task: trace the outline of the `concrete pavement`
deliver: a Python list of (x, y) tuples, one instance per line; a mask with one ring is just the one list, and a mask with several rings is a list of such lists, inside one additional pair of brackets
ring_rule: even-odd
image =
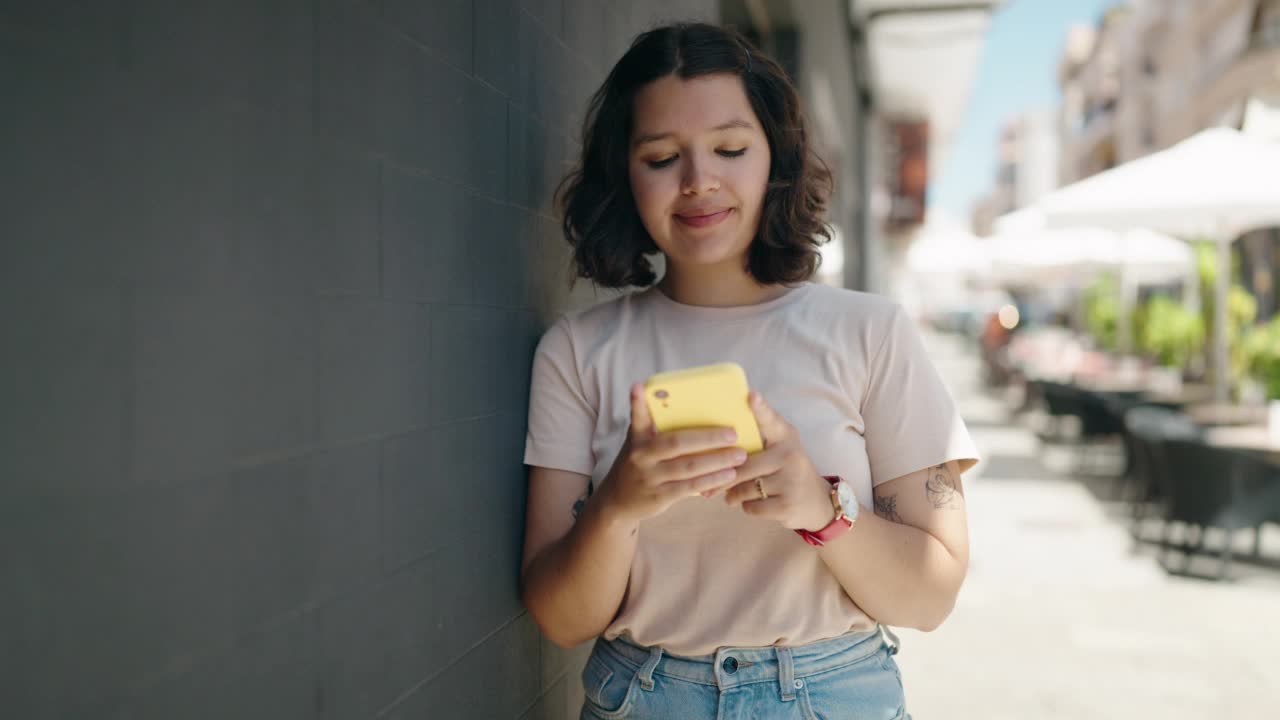
[[(1226, 583), (1168, 575), (1158, 564), (1150, 547), (1134, 551), (1120, 507), (1068, 473), (1061, 451), (1045, 450), (1027, 428), (1011, 424), (1003, 404), (980, 388), (978, 361), (972, 345), (959, 337), (927, 334), (926, 339), (936, 363), (954, 391), (985, 460), (965, 477), (972, 547), (971, 571), (952, 617), (936, 632), (899, 631), (904, 646), (899, 656), (910, 710), (916, 720), (1158, 718), (1162, 720), (1276, 717), (1280, 703), (1280, 572), (1243, 563), (1234, 564), (1235, 581)], [(1269, 527), (1263, 538), (1264, 555), (1280, 558), (1280, 529)]]

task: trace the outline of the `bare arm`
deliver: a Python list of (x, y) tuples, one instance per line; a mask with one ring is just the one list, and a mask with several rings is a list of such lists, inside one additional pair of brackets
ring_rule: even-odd
[[(929, 630), (936, 629), (952, 610), (968, 565), (968, 537), (958, 462), (951, 462), (884, 482), (874, 490), (875, 513), (862, 512), (850, 530), (817, 550), (846, 593), (869, 615), (886, 624)], [(828, 524), (834, 515), (829, 486), (812, 465), (795, 430), (754, 390), (749, 397), (767, 447), (739, 468), (740, 482), (726, 493), (725, 502), (755, 516), (773, 519), (788, 528), (820, 529)]]
[(951, 612), (968, 568), (968, 537), (964, 498), (958, 464), (954, 461), (894, 479), (874, 489), (875, 513), (863, 511), (850, 531), (819, 549), (820, 555), (850, 597), (871, 616), (884, 624), (930, 631), (937, 628)]
[(615, 514), (601, 511), (603, 503), (592, 501), (588, 494), (589, 477), (577, 473), (533, 467), (530, 471), (521, 589), (522, 600), (547, 637), (560, 646), (570, 647), (600, 635), (613, 619), (623, 599), (636, 546), (636, 523), (619, 520)]
[(693, 494), (716, 492), (736, 481), (735, 468), (745, 461), (746, 453), (732, 446), (735, 436), (728, 428), (687, 429), (658, 434), (648, 414), (640, 384), (631, 387), (631, 423), (628, 436), (599, 492), (589, 493), (590, 479), (582, 474), (536, 467), (530, 472), (525, 543), (521, 576), (521, 599), (547, 637), (562, 647), (574, 646), (601, 634), (617, 614), (625, 593), (636, 548), (639, 524), (643, 519), (660, 514), (677, 501)]

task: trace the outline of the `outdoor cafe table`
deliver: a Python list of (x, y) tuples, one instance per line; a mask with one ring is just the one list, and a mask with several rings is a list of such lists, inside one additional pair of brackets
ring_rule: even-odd
[(1210, 427), (1225, 426), (1263, 426), (1267, 419), (1267, 407), (1259, 405), (1244, 405), (1225, 403), (1202, 403), (1186, 406), (1183, 410), (1192, 420), (1201, 425)]
[(1182, 384), (1181, 389), (1173, 392), (1163, 389), (1150, 389), (1143, 395), (1146, 399), (1183, 407), (1208, 403), (1212, 402), (1213, 387), (1207, 384), (1187, 382)]
[(1138, 396), (1147, 391), (1147, 384), (1137, 377), (1117, 377), (1100, 374), (1086, 375), (1077, 373), (1074, 378), (1074, 385), (1093, 392), (1124, 396)]
[(1132, 375), (1128, 376), (1108, 376), (1104, 374), (1091, 376), (1077, 376), (1076, 384), (1085, 389), (1102, 394), (1143, 404), (1156, 405), (1176, 409), (1190, 405), (1203, 404), (1211, 400), (1212, 388), (1206, 385), (1195, 383), (1185, 383), (1180, 390), (1173, 392), (1152, 382), (1146, 377)]
[(1274, 441), (1265, 424), (1239, 425), (1211, 427), (1206, 429), (1205, 442), (1209, 445), (1225, 449), (1248, 451), (1261, 456), (1271, 463), (1280, 464), (1280, 442)]

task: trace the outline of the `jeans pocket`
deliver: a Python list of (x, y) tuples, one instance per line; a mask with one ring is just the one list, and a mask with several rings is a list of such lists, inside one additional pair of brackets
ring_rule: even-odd
[(585, 700), (582, 714), (583, 718), (599, 718), (603, 720), (615, 720), (626, 717), (631, 707), (638, 680), (638, 671), (613, 658), (605, 657), (597, 646), (590, 656), (583, 671), (582, 678)]
[(900, 669), (894, 657), (897, 651), (888, 649), (883, 653), (882, 662), (886, 669), (891, 672), (896, 681), (900, 700), (901, 702), (899, 713), (893, 720), (911, 720), (911, 716), (906, 711), (905, 707), (906, 701), (905, 694), (905, 690)]
[(902, 683), (887, 649), (882, 649), (874, 655), (840, 668), (804, 678), (804, 685), (799, 694), (802, 709), (806, 720), (839, 720), (845, 718), (865, 718), (877, 720), (901, 720), (905, 717), (905, 701)]

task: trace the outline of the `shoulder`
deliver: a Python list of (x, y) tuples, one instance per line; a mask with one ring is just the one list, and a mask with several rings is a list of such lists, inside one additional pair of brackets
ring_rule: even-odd
[(599, 302), (576, 310), (566, 315), (570, 322), (580, 331), (586, 333), (596, 333), (603, 329), (611, 328), (626, 315), (634, 313), (637, 307), (646, 303), (650, 290), (641, 290), (618, 294)]
[(836, 287), (821, 283), (812, 283), (809, 289), (809, 305), (830, 309), (842, 314), (853, 314), (867, 318), (889, 318), (902, 311), (902, 304), (886, 296)]
[(549, 350), (560, 347), (588, 346), (596, 344), (600, 338), (616, 331), (624, 317), (635, 312), (638, 305), (645, 303), (645, 293), (641, 291), (625, 293), (588, 306), (564, 312), (544, 332), (539, 348)]
[(809, 289), (803, 311), (814, 320), (849, 337), (860, 338), (869, 343), (873, 344), (890, 336), (907, 318), (905, 310), (900, 303), (886, 296), (840, 288), (814, 282)]

